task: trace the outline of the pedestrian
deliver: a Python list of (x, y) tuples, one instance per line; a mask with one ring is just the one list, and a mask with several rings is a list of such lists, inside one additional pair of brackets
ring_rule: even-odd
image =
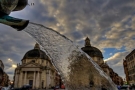
[(122, 89), (121, 88), (121, 86), (119, 85), (117, 85), (118, 90)]
[(105, 85), (103, 85), (101, 89), (102, 90), (107, 90), (105, 87)]
[(54, 89), (55, 90), (56, 90), (55, 86)]
[(133, 83), (132, 88), (135, 89), (135, 85)]
[(103, 86), (101, 90), (108, 90), (105, 88)]
[(65, 89), (65, 87), (63, 83), (61, 86), (62, 89)]

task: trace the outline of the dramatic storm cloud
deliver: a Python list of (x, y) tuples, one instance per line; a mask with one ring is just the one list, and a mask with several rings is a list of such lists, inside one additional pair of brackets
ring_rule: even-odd
[[(113, 68), (114, 71), (124, 78), (125, 76), (123, 70), (123, 65), (122, 67), (123, 60), (127, 54), (133, 50), (135, 45), (135, 4), (134, 6), (135, 1), (133, 0), (29, 0), (29, 4), (34, 3), (33, 7), (28, 5), (24, 10), (17, 12), (15, 12), (11, 13), (11, 16), (31, 20), (29, 21), (33, 22), (45, 25), (45, 26), (50, 27), (64, 35), (82, 47), (84, 44), (84, 40), (87, 36), (91, 39), (91, 43), (93, 47), (94, 46), (98, 48), (102, 51), (104, 56), (104, 60), (107, 61), (108, 65)], [(14, 68), (13, 65), (21, 62), (21, 60), (26, 52), (34, 47), (35, 41), (24, 32), (18, 32), (9, 27), (8, 27), (4, 25), (0, 25), (0, 58), (3, 62), (5, 65), (5, 70), (10, 76), (11, 80), (14, 72)], [(9, 58), (13, 60), (11, 66), (11, 63), (9, 63)]]

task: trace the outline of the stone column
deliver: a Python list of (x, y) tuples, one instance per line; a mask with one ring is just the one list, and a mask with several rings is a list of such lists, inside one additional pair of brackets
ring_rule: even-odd
[(48, 80), (49, 82), (48, 85), (50, 89), (51, 79), (51, 71), (49, 69), (49, 77)]
[(42, 80), (41, 81), (42, 77), (42, 73), (43, 72), (39, 71), (39, 77), (40, 75), (39, 80), (39, 88), (43, 88), (40, 86), (42, 86), (42, 82), (41, 84)]
[(33, 81), (33, 88), (34, 90), (36, 86), (35, 81), (36, 83), (35, 75), (36, 77), (36, 72), (34, 70), (34, 74), (33, 78), (34, 76)]
[(19, 85), (20, 73), (16, 73), (18, 74), (17, 83), (17, 87), (18, 89)]
[(25, 71), (24, 76), (24, 83), (26, 86), (27, 82), (27, 71)]
[(36, 86), (38, 89), (40, 84), (39, 80), (40, 76), (39, 78), (39, 71), (37, 72), (36, 81)]
[(19, 83), (19, 87), (22, 87), (22, 76), (23, 72), (21, 70), (20, 72)]
[(18, 74), (19, 73), (15, 72), (15, 82), (13, 83), (15, 83), (14, 87), (17, 88), (18, 84)]
[(47, 90), (49, 88), (50, 80), (50, 70), (48, 70), (47, 73), (47, 82), (46, 80), (47, 84)]

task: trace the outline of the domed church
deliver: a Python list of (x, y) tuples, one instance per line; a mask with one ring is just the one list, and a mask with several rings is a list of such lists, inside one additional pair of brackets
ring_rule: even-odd
[(46, 53), (41, 50), (40, 49), (39, 44), (36, 43), (34, 49), (31, 50), (26, 53), (21, 61), (23, 63), (21, 64), (17, 64), (17, 68), (15, 69), (14, 78), (14, 86), (15, 88), (19, 88), (22, 87), (22, 86), (27, 84), (32, 85), (33, 90), (34, 89), (45, 88), (49, 88), (53, 86), (55, 86), (56, 82), (55, 79), (56, 71), (51, 62), (49, 58), (46, 54)]
[(85, 40), (85, 47), (80, 48), (86, 53), (99, 65), (103, 63), (104, 63), (103, 58), (102, 52), (97, 48), (93, 46), (91, 46), (90, 41), (91, 40), (87, 37)]
[(119, 76), (118, 75), (118, 74), (114, 72), (112, 68), (111, 69), (105, 61), (104, 63), (102, 52), (97, 48), (91, 45), (90, 40), (88, 37), (85, 39), (85, 46), (81, 48), (81, 49), (91, 57), (102, 69), (109, 77), (110, 75), (110, 77), (115, 84), (118, 85), (122, 85), (123, 83), (123, 81), (121, 77)]

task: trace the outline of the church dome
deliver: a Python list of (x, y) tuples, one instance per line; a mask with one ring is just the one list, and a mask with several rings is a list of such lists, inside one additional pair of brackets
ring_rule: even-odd
[(103, 58), (102, 52), (97, 48), (92, 46), (91, 47), (90, 40), (88, 37), (85, 39), (85, 47), (80, 48), (86, 53), (92, 57), (99, 57)]
[(31, 59), (35, 58), (42, 59), (49, 60), (49, 59), (45, 52), (41, 50), (40, 49), (39, 44), (36, 43), (34, 49), (33, 49), (29, 51), (24, 55), (23, 59)]

